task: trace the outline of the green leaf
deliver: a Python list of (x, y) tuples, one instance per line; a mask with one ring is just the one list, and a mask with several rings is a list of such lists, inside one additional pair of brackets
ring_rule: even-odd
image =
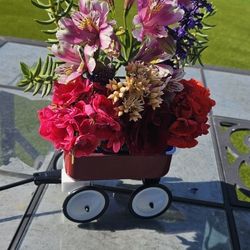
[(65, 13), (68, 14), (73, 6), (74, 4), (73, 0), (72, 1), (68, 3), (68, 7), (65, 9)]
[(56, 29), (50, 30), (42, 30), (43, 33), (51, 35), (52, 34), (56, 34), (57, 30), (57, 27)]
[(53, 67), (53, 60), (50, 56), (48, 67), (47, 74), (50, 75), (51, 75)]
[(43, 3), (38, 0), (31, 0), (31, 3), (38, 8), (43, 9), (50, 9), (51, 7), (51, 5), (47, 5)]
[(60, 42), (56, 39), (48, 39), (46, 42), (49, 44), (56, 44)]
[(42, 68), (42, 74), (45, 75), (46, 74), (49, 62), (49, 58), (47, 55), (46, 60)]
[(53, 24), (56, 20), (57, 19), (53, 18), (49, 20), (41, 20), (35, 19), (36, 22), (43, 25), (48, 25)]
[(24, 63), (22, 62), (20, 63), (22, 72), (25, 76), (29, 76), (30, 74), (29, 67)]
[(49, 95), (52, 89), (52, 83), (51, 83), (47, 85), (47, 89), (45, 95), (45, 96)]
[(43, 85), (42, 94), (41, 94), (43, 98), (46, 94), (48, 85), (44, 84), (46, 85)]
[(36, 85), (33, 92), (33, 95), (36, 95), (38, 93), (42, 86), (42, 83), (40, 82), (36, 82)]
[(24, 92), (27, 92), (32, 89), (34, 85), (33, 82), (30, 82), (28, 86), (26, 86), (28, 87), (24, 89)]
[(53, 57), (47, 56), (46, 60), (43, 63), (40, 57), (39, 60), (33, 67), (29, 68), (26, 64), (22, 63), (21, 66), (22, 70), (24, 74), (24, 79), (21, 80), (18, 84), (18, 86), (23, 87), (27, 87), (23, 90), (26, 92), (32, 90), (33, 88), (33, 95), (36, 95), (42, 88), (42, 93), (41, 91), (42, 96), (48, 95), (51, 91), (53, 86), (54, 80), (56, 80), (55, 73), (55, 69), (57, 64), (53, 59)]
[(40, 74), (42, 65), (42, 61), (40, 57), (39, 60), (33, 72), (34, 77), (38, 76)]
[(29, 84), (29, 80), (25, 79), (21, 80), (17, 85), (17, 86), (22, 87), (27, 86), (25, 85)]

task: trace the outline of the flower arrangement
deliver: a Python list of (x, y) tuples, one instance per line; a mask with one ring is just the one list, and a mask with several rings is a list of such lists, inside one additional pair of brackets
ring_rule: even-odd
[[(56, 35), (54, 39), (48, 39), (50, 53), (44, 62), (40, 60), (34, 67), (30, 68), (22, 62), (21, 67), (24, 77), (20, 84), (27, 91), (33, 89), (35, 95), (41, 90), (43, 96), (49, 94), (53, 88), (52, 104), (38, 111), (40, 123), (40, 135), (54, 144), (55, 148), (70, 152), (76, 157), (88, 156), (97, 150), (116, 153), (126, 150), (132, 155), (151, 155), (164, 153), (168, 147), (190, 148), (197, 145), (197, 137), (208, 133), (208, 114), (215, 103), (210, 97), (209, 90), (199, 82), (193, 79), (189, 80), (184, 79), (184, 65), (193, 64), (197, 61), (201, 62), (200, 55), (207, 46), (207, 37), (202, 30), (211, 27), (204, 23), (204, 19), (214, 14), (214, 7), (206, 0), (123, 0), (123, 20), (121, 24), (115, 19), (119, 19), (117, 3), (113, 0), (80, 0), (77, 4), (72, 0), (49, 0), (48, 5), (37, 0), (31, 0), (34, 5), (47, 11), (50, 20), (36, 21), (43, 25), (56, 25), (55, 29), (43, 31), (50, 35)], [(118, 75), (118, 71), (121, 67), (125, 69), (125, 76)], [(134, 18), (130, 17), (135, 13)]]

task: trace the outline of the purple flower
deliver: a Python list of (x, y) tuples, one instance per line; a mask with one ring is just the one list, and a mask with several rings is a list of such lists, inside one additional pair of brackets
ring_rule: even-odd
[(169, 27), (169, 33), (173, 36), (176, 41), (176, 45), (177, 49), (176, 54), (181, 60), (185, 60), (191, 55), (193, 56), (189, 58), (194, 58), (197, 53), (197, 50), (193, 50), (193, 48), (198, 47), (202, 51), (205, 45), (200, 44), (198, 38), (194, 36), (190, 30), (194, 30), (198, 31), (203, 29), (203, 19), (205, 13), (212, 13), (214, 10), (212, 4), (205, 0), (178, 0), (179, 7), (183, 9), (185, 13), (182, 20), (179, 23), (179, 27), (177, 27), (172, 30)]
[(138, 41), (142, 41), (146, 36), (150, 36), (160, 38), (167, 37), (168, 33), (166, 27), (167, 26), (174, 24), (181, 20), (183, 16), (184, 12), (178, 6), (176, 1), (170, 0), (138, 0), (138, 14), (135, 16), (133, 21), (135, 25), (135, 29), (133, 31), (133, 35)]
[(189, 9), (193, 7), (193, 5), (192, 0), (178, 0), (178, 4), (181, 5), (181, 6), (187, 8), (185, 9)]

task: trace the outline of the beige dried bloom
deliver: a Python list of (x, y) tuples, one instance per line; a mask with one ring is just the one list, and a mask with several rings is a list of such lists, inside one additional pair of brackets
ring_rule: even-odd
[(153, 108), (154, 110), (159, 107), (163, 101), (162, 97), (164, 94), (164, 90), (167, 85), (167, 81), (163, 80), (162, 72), (154, 65), (146, 65), (142, 62), (130, 62), (126, 68), (127, 77), (123, 81), (119, 82), (115, 80), (110, 80), (109, 84), (106, 86), (111, 93), (108, 97), (110, 99), (115, 103), (119, 102), (117, 110), (120, 117), (125, 113), (129, 113), (130, 120), (136, 121), (142, 118), (141, 113), (144, 109), (145, 102)]
[(128, 113), (130, 118), (129, 120), (131, 121), (132, 120), (136, 122), (137, 120), (142, 118), (141, 114), (140, 114), (144, 109), (144, 101), (143, 99), (139, 97), (134, 93), (135, 94), (130, 95), (126, 98), (123, 100), (122, 105), (118, 107), (118, 115), (121, 116), (125, 113)]
[(164, 100), (160, 97), (163, 95), (164, 95), (163, 88), (164, 90), (165, 86), (160, 86), (162, 87), (156, 87), (152, 89), (149, 96), (149, 100), (148, 104), (152, 106), (153, 110), (155, 110), (155, 109), (160, 107), (160, 105), (163, 101)]
[(118, 82), (115, 80), (110, 80), (108, 85), (107, 83), (106, 87), (113, 93), (108, 96), (109, 100), (110, 99), (115, 103), (120, 99), (124, 97), (124, 95), (127, 90), (127, 89), (124, 83), (122, 82)]

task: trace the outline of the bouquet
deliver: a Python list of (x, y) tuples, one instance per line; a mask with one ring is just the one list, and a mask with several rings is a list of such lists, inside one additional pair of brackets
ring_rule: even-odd
[[(21, 67), (24, 77), (20, 84), (27, 91), (33, 89), (34, 95), (41, 91), (43, 96), (52, 93), (52, 101), (50, 105), (38, 111), (40, 123), (40, 135), (54, 144), (55, 148), (78, 157), (88, 156), (97, 150), (110, 153), (119, 153), (126, 150), (131, 155), (145, 155), (164, 154), (168, 147), (190, 148), (197, 145), (197, 137), (208, 133), (208, 114), (215, 103), (210, 97), (209, 90), (195, 79), (184, 80), (184, 67), (201, 61), (201, 54), (206, 47), (208, 39), (203, 30), (212, 27), (204, 23), (204, 19), (214, 14), (214, 7), (206, 0), (126, 0), (122, 1), (106, 0), (79, 0), (79, 4), (72, 0), (51, 0), (46, 4), (37, 0), (32, 0), (33, 4), (39, 8), (44, 9), (48, 14), (49, 20), (36, 20), (43, 25), (56, 25), (51, 29), (43, 31), (51, 37), (47, 40), (50, 53), (44, 62), (40, 59), (37, 64), (30, 68), (22, 62)], [(120, 69), (124, 71), (124, 75), (119, 75)], [(118, 12), (123, 8), (122, 14)]]

